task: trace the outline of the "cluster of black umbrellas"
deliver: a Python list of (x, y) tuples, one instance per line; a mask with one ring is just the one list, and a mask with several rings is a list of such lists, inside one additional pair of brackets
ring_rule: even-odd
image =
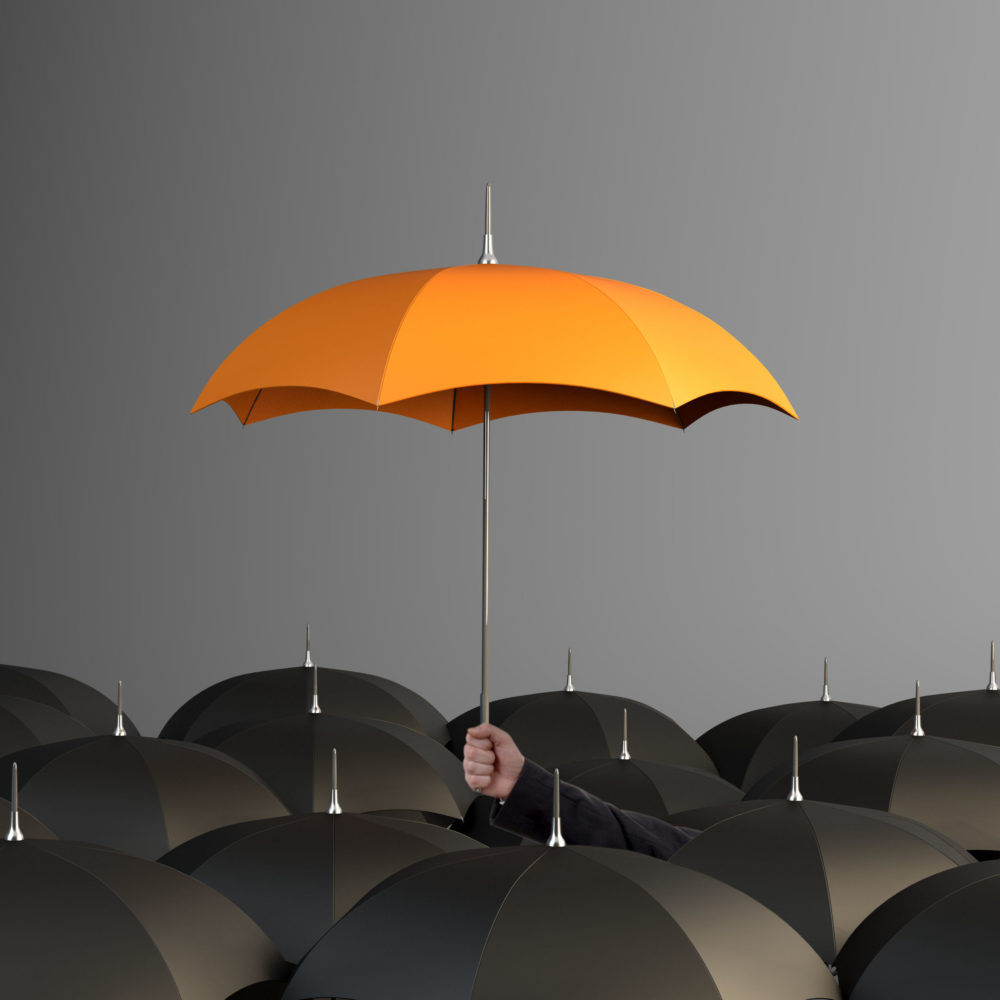
[[(197, 694), (171, 716), (159, 737), (140, 736), (119, 704), (60, 673), (0, 666), (0, 773), (11, 773), (9, 837), (2, 845), (4, 968), (15, 995), (176, 998), (475, 997), (566, 995), (810, 998), (931, 997), (953, 982), (964, 998), (993, 995), (986, 914), (1000, 901), (1000, 861), (987, 860), (1000, 850), (1000, 695), (992, 679), (983, 692), (940, 694), (877, 709), (832, 701), (826, 675), (821, 699), (756, 710), (723, 722), (695, 741), (665, 714), (630, 698), (577, 690), (570, 672), (559, 690), (493, 701), (492, 720), (510, 732), (527, 755), (616, 806), (703, 831), (666, 862), (613, 849), (581, 846), (586, 831), (562, 831), (555, 794), (551, 845), (531, 846), (488, 825), (492, 801), (467, 789), (458, 757), (475, 709), (449, 722), (417, 693), (377, 675), (317, 667), (308, 642), (304, 665), (233, 676)], [(979, 741), (961, 739), (964, 711)]]

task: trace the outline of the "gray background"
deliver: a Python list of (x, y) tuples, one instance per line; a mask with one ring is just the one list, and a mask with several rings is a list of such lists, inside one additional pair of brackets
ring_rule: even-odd
[(997, 633), (997, 312), (1000, 5), (974, 2), (406, 3), (6, 3), (0, 9), (3, 146), (0, 407), (0, 661), (68, 671), (110, 693), (120, 676), (139, 728), (153, 733), (185, 698), (228, 673), (299, 663), (307, 620), (318, 662), (385, 674), (413, 686), (450, 717), (478, 701), (481, 432), (450, 433), (385, 413), (309, 413), (242, 428), (225, 406), (187, 414), (206, 379), (234, 346), (271, 315), (320, 289), (372, 274), (475, 261), (480, 249), (483, 182), (494, 182), (496, 248), (501, 261), (604, 275), (655, 288), (703, 312), (735, 334), (769, 367), (799, 411), (800, 423), (758, 406), (720, 409), (683, 433), (619, 416), (569, 413), (520, 416), (495, 423), (492, 657), (496, 697), (560, 686), (567, 645), (574, 645), (577, 686), (647, 699), (696, 734), (744, 708), (818, 696), (823, 656), (830, 656), (835, 697), (879, 704), (906, 696), (917, 676), (929, 691), (985, 685), (989, 642)]

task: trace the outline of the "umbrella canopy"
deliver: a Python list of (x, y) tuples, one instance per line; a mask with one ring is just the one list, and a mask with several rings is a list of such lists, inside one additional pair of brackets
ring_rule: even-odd
[[(106, 731), (113, 725), (116, 709), (113, 701), (91, 687), (72, 677), (52, 671), (11, 665), (0, 665), (0, 693), (39, 702), (73, 717), (93, 733)], [(137, 732), (136, 727), (126, 715), (125, 721), (130, 732)]]
[(560, 765), (560, 771), (564, 779), (620, 808), (642, 813), (673, 822), (673, 815), (678, 812), (703, 806), (734, 802), (742, 798), (743, 791), (723, 779), (696, 768), (664, 764), (654, 761), (632, 758), (626, 759), (579, 761)]
[(801, 934), (827, 963), (836, 964), (837, 955), (852, 930), (876, 907), (903, 888), (938, 871), (974, 862), (972, 856), (933, 830), (911, 820), (874, 810), (820, 802), (782, 800), (747, 803), (751, 807), (709, 827), (677, 851), (669, 862), (709, 875), (750, 895), (783, 918)]
[[(311, 693), (314, 681), (310, 667), (314, 667), (307, 642), (307, 660), (303, 666), (246, 673), (227, 678), (203, 690), (180, 707), (165, 724), (160, 735), (172, 739), (197, 740), (206, 733), (233, 724), (279, 717), (299, 711)], [(337, 706), (338, 715), (376, 719), (409, 727), (443, 743), (447, 740), (446, 720), (442, 714), (418, 694), (401, 684), (376, 675), (339, 669), (319, 668), (319, 682), (325, 699)]]
[(266, 935), (232, 902), (195, 879), (156, 863), (103, 848), (62, 842), (28, 840), (21, 842), (0, 842), (0, 881), (3, 885), (4, 904), (0, 909), (4, 996), (20, 998), (72, 997), (76, 1000), (103, 1000), (120, 997), (140, 997), (144, 1000), (220, 1000), (254, 984), (271, 981), (271, 996), (277, 996), (278, 982), (287, 977), (287, 967)]
[(406, 727), (370, 719), (360, 720), (318, 712), (302, 711), (279, 719), (238, 724), (204, 735), (200, 741), (246, 764), (270, 786), (293, 813), (307, 813), (326, 809), (330, 801), (333, 748), (338, 750), (344, 770), (342, 792), (352, 812), (388, 811), (421, 815), (447, 823), (462, 816), (474, 794), (465, 783), (461, 763), (437, 741)]
[(245, 766), (219, 752), (200, 745), (136, 736), (98, 736), (38, 746), (0, 760), (0, 774), (7, 774), (14, 761), (20, 766), (21, 805), (30, 811), (60, 838), (104, 845), (153, 860), (188, 839), (213, 828), (237, 821), (288, 814), (278, 798)]
[(735, 403), (758, 403), (796, 416), (782, 389), (761, 363), (731, 335), (701, 314), (661, 294), (621, 282), (537, 268), (502, 266), (493, 252), (491, 194), (487, 184), (485, 248), (478, 265), (415, 271), (363, 279), (332, 288), (294, 305), (255, 331), (219, 366), (197, 398), (192, 412), (224, 400), (243, 424), (310, 409), (383, 409), (453, 430), (483, 422), (483, 524), (481, 721), (488, 722), (489, 423), (493, 417), (549, 410), (590, 410), (630, 415), (681, 428), (719, 407)]
[(410, 864), (446, 852), (475, 849), (476, 842), (460, 834), (428, 823), (344, 812), (339, 814), (316, 813), (241, 823), (206, 833), (171, 851), (160, 860), (199, 879), (234, 901), (263, 928), (289, 962), (298, 963), (320, 936), (378, 883)]
[(946, 996), (968, 1000), (995, 1000), (997, 993), (996, 915), (1000, 906), (1000, 861), (990, 861), (943, 871), (905, 889), (878, 908), (853, 933), (841, 952), (838, 969), (842, 986), (851, 1000), (884, 1000), (888, 997), (904, 997), (908, 1000), (940, 1000)]
[[(922, 720), (935, 735), (1000, 746), (1000, 687), (996, 678), (995, 644), (991, 642), (989, 679), (985, 688), (925, 695), (921, 699)], [(910, 733), (915, 705), (912, 699), (904, 699), (874, 711), (846, 727), (835, 739), (843, 740)]]
[[(542, 766), (550, 768), (564, 761), (607, 760), (618, 755), (622, 746), (622, 712), (627, 710), (630, 738), (645, 759), (660, 763), (681, 765), (716, 774), (715, 767), (708, 755), (675, 721), (655, 708), (626, 697), (582, 691), (574, 688), (498, 699), (490, 705), (492, 723), (509, 732), (521, 751)], [(478, 722), (478, 709), (470, 709), (457, 717), (448, 724), (453, 749), (459, 756), (463, 752), (466, 730)]]
[(0, 755), (5, 755), (21, 749), (45, 743), (94, 735), (94, 731), (88, 726), (61, 710), (39, 701), (11, 695), (0, 695)]
[(749, 788), (775, 767), (785, 763), (788, 743), (793, 735), (797, 735), (803, 750), (832, 741), (845, 727), (874, 710), (874, 706), (835, 701), (830, 699), (828, 665), (825, 661), (823, 691), (820, 699), (765, 707), (738, 715), (718, 724), (698, 738), (698, 742), (714, 762), (720, 775), (728, 781), (745, 789)]
[[(885, 737), (831, 743), (803, 754), (800, 777), (814, 799), (884, 810), (919, 821), (947, 836), (967, 850), (1000, 850), (1000, 748), (927, 735)], [(772, 772), (747, 793), (752, 799), (784, 797), (790, 775)]]
[(840, 997), (837, 985), (819, 958), (787, 924), (749, 897), (709, 877), (640, 854), (603, 848), (514, 847), (446, 854), (411, 866), (382, 884), (338, 922), (305, 957), (289, 984), (285, 1000), (332, 996), (371, 1000), (405, 997), (463, 1000), (589, 996), (640, 997), (678, 996), (688, 1000), (797, 1000)]

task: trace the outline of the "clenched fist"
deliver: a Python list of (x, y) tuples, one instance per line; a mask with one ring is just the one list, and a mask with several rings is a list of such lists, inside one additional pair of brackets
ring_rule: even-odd
[(505, 798), (509, 796), (524, 766), (524, 758), (508, 733), (491, 724), (482, 724), (467, 730), (463, 764), (466, 782), (472, 789), (497, 798)]

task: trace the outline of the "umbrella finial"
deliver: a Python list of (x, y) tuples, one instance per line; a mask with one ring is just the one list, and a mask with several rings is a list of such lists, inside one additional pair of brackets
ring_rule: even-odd
[(18, 782), (18, 764), (13, 762), (11, 776), (11, 799), (10, 826), (6, 838), (7, 841), (22, 841), (25, 839), (19, 825)]
[(332, 815), (337, 815), (343, 812), (338, 800), (338, 774), (337, 749), (333, 747), (332, 754), (332, 770), (331, 793), (331, 801), (327, 812)]
[(787, 796), (787, 800), (793, 802), (799, 802), (804, 800), (800, 790), (799, 779), (799, 764), (798, 735), (793, 736), (793, 763), (791, 789)]
[(303, 665), (303, 668), (308, 669), (312, 669), (314, 666), (311, 655), (310, 627), (308, 623), (306, 626), (306, 648), (305, 657)]
[(824, 671), (823, 690), (821, 698), (821, 702), (831, 702), (829, 687), (828, 658), (824, 657)]
[(554, 772), (553, 811), (552, 824), (550, 836), (547, 841), (547, 846), (552, 847), (566, 847), (566, 842), (562, 836), (561, 825), (560, 800), (560, 776), (559, 769), (555, 767)]
[(916, 680), (915, 701), (915, 712), (913, 726), (911, 733), (912, 736), (918, 736), (923, 737), (925, 733), (922, 727), (921, 720), (920, 687), (920, 682)]
[(574, 692), (575, 690), (572, 677), (572, 648), (568, 648), (567, 669), (567, 675), (566, 684), (564, 690), (567, 692)]
[(621, 750), (619, 757), (620, 760), (631, 760), (631, 755), (628, 748), (628, 733), (627, 708), (623, 708), (623, 734)]
[(321, 710), (318, 698), (318, 665), (312, 664), (313, 676), (313, 681), (312, 702), (309, 710), (311, 714), (320, 714)]
[(990, 672), (990, 676), (987, 690), (993, 692), (1000, 690), (997, 685), (995, 663), (995, 641), (991, 641)]
[(493, 251), (492, 213), (491, 200), (491, 184), (487, 182), (486, 189), (485, 226), (484, 245), (483, 252), (478, 261), (479, 264), (498, 264), (498, 260)]
[(123, 720), (122, 680), (119, 680), (118, 685), (117, 708), (117, 718), (116, 727), (113, 734), (115, 736), (123, 736), (127, 735)]

